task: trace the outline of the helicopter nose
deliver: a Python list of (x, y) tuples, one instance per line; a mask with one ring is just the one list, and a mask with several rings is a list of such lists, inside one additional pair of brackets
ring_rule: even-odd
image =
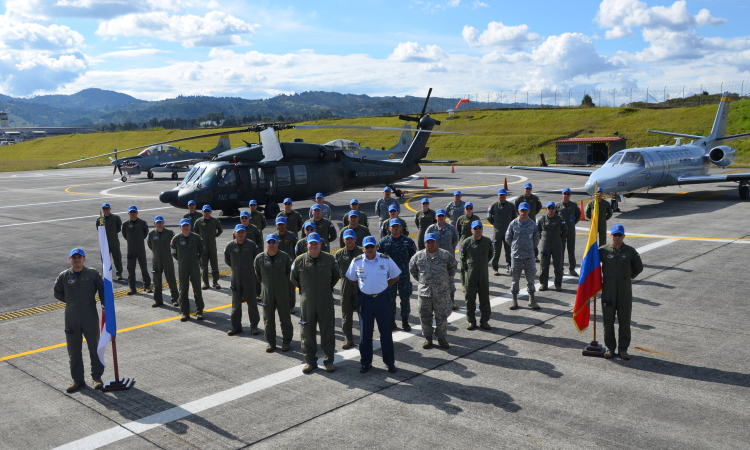
[(178, 197), (178, 191), (172, 190), (168, 191), (166, 191), (162, 192), (159, 196), (159, 200), (163, 203), (172, 203), (176, 201)]

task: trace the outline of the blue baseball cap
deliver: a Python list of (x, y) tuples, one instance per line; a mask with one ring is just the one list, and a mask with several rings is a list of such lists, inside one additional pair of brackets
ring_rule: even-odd
[(461, 191), (460, 190), (456, 190), (453, 194), (454, 196), (458, 196), (462, 195)]
[(618, 234), (625, 234), (624, 226), (621, 224), (614, 224), (611, 230), (611, 234), (613, 235)]
[(497, 195), (507, 195), (507, 190), (505, 188), (501, 188), (497, 190)]
[(317, 194), (316, 192), (315, 199), (324, 197), (323, 193), (319, 192)]
[(211, 206), (207, 204), (202, 207), (203, 212), (204, 211), (212, 211)]
[(102, 205), (102, 209), (107, 208), (111, 209), (111, 207), (109, 203), (105, 203)]
[(547, 209), (551, 208), (549, 207), (556, 208), (556, 205), (554, 201), (551, 201), (547, 203), (546, 208)]
[(154, 223), (161, 222), (162, 222), (163, 224), (164, 220), (163, 216), (159, 215), (156, 215), (154, 219)]
[(525, 202), (520, 203), (518, 210), (530, 210), (530, 206), (529, 203)]
[(386, 186), (383, 190), (383, 192), (392, 192), (392, 189), (388, 186)]
[(597, 193), (602, 192), (603, 194), (603, 189), (602, 187), (598, 187), (597, 191), (596, 191)]
[(471, 227), (472, 229), (477, 228), (483, 228), (483, 225), (481, 221), (479, 220), (475, 220), (471, 223)]
[(242, 211), (240, 214), (240, 218), (246, 217), (250, 217), (250, 213), (247, 211)]
[(255, 201), (254, 199), (249, 201), (249, 206), (256, 205), (258, 204), (256, 200)]
[(355, 198), (350, 200), (350, 205), (354, 204), (358, 204), (359, 203), (357, 199)]
[(473, 209), (473, 204), (472, 202), (468, 202), (465, 204), (465, 208), (470, 207)]
[(136, 206), (134, 205), (132, 205), (128, 207), (128, 213), (133, 212), (138, 212), (138, 210)]
[(285, 217), (281, 216), (276, 218), (275, 224), (286, 224), (287, 222)]
[(348, 229), (344, 231), (343, 236), (344, 239), (348, 238), (352, 238), (356, 239), (356, 234), (353, 229)]
[(571, 192), (570, 188), (565, 187), (562, 191), (563, 194), (567, 193), (571, 193)]
[(193, 200), (189, 200), (187, 204), (188, 206), (192, 205), (196, 205), (196, 202)]
[(315, 242), (320, 243), (321, 241), (320, 237), (318, 233), (310, 233), (307, 237), (307, 241), (308, 243)]
[(312, 227), (313, 229), (317, 229), (317, 227), (315, 223), (313, 221), (309, 220), (305, 222), (303, 226), (303, 230), (309, 227)]
[(293, 203), (291, 198), (285, 198), (282, 203), (286, 204), (287, 203)]
[(395, 205), (390, 205), (388, 209), (389, 212), (394, 211), (398, 211), (398, 207)]
[(428, 198), (423, 198), (421, 201), (422, 204), (428, 204), (430, 203)]
[(363, 247), (366, 247), (372, 245), (372, 246), (376, 246), (377, 244), (376, 238), (372, 236), (368, 236), (364, 238), (363, 243)]
[(184, 218), (179, 222), (179, 226), (181, 227), (186, 225), (190, 226), (191, 224), (190, 220), (186, 218)]
[(312, 206), (311, 210), (322, 210), (321, 206), (318, 204), (316, 204)]
[(246, 231), (246, 227), (244, 225), (240, 224), (239, 224), (235, 226), (234, 231), (235, 232), (242, 231)]
[(437, 241), (437, 238), (435, 234), (433, 233), (427, 233), (424, 238), (424, 242), (426, 242), (430, 240)]
[(445, 210), (446, 209), (438, 209), (436, 212), (436, 216), (446, 216), (447, 214)]
[(349, 217), (359, 217), (359, 215), (358, 211), (354, 210), (351, 210), (348, 214)]
[(69, 257), (71, 257), (77, 254), (83, 257), (85, 257), (84, 249), (77, 247), (71, 250), (69, 254)]
[(525, 183), (524, 188), (527, 189), (528, 189), (532, 188), (532, 184), (530, 182), (526, 182), (528, 183)]
[(401, 222), (399, 218), (391, 218), (389, 222), (389, 226), (391, 226), (398, 225), (398, 226), (402, 225)]
[(269, 242), (273, 240), (277, 242), (279, 241), (278, 236), (275, 234), (270, 234), (265, 238), (266, 242)]

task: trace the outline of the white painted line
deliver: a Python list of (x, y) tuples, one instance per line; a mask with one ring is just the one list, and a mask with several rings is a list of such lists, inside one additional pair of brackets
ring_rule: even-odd
[[(10, 227), (39, 224), (44, 224), (53, 222), (73, 220), (91, 218), (99, 217), (98, 213), (97, 215), (84, 216), (68, 218), (54, 219), (34, 222), (20, 223), (4, 225), (0, 225), (0, 228)], [(145, 209), (140, 209), (139, 212), (167, 209), (174, 208), (170, 206), (165, 207)], [(123, 211), (115, 214), (127, 214), (127, 211)]]
[(678, 241), (678, 239), (663, 239), (665, 240), (658, 241), (639, 248), (636, 250), (640, 253), (643, 253), (669, 244)]
[[(230, 402), (291, 380), (303, 376), (302, 369), (303, 365), (298, 365), (291, 368), (249, 382), (193, 401), (140, 419), (135, 421), (122, 424), (70, 443), (58, 447), (54, 450), (73, 450), (96, 449), (175, 421)], [(335, 353), (334, 364), (360, 357), (359, 349), (351, 349)], [(400, 331), (392, 335), (393, 342), (400, 342), (421, 334), (421, 327), (415, 326), (411, 332)], [(512, 297), (511, 293), (490, 299), (491, 307), (495, 307), (508, 302)], [(638, 253), (643, 253), (673, 242), (673, 239), (648, 245), (637, 249)], [(458, 312), (452, 312), (448, 319), (449, 324), (465, 318), (465, 314)], [(373, 341), (373, 351), (380, 349), (380, 341)], [(528, 289), (522, 289), (518, 296), (528, 296)], [(576, 278), (565, 274), (563, 280), (575, 280)], [(323, 366), (323, 357), (318, 360), (318, 366)]]
[(28, 204), (8, 206), (4, 206), (0, 207), (0, 209), (13, 208), (29, 207), (34, 206), (46, 205), (62, 203), (75, 202), (84, 201), (97, 200), (101, 199), (98, 196), (97, 198), (93, 198), (81, 199), (61, 201), (49, 202), (42, 203)]
[(150, 197), (154, 198), (158, 198), (158, 196), (140, 195), (130, 195), (110, 194), (109, 191), (116, 189), (120, 189), (133, 186), (139, 186), (143, 183), (136, 184), (126, 184), (119, 186), (100, 191), (100, 195), (110, 196), (115, 197), (143, 197), (147, 198)]

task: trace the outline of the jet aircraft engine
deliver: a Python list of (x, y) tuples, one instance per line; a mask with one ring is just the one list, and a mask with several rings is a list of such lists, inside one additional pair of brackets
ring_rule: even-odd
[(734, 148), (727, 146), (717, 146), (710, 150), (708, 155), (711, 162), (715, 165), (720, 167), (724, 167), (728, 166), (734, 162), (736, 158), (736, 151)]

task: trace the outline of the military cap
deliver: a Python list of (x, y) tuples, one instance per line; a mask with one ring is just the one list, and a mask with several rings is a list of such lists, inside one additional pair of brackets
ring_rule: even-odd
[(321, 241), (319, 234), (314, 232), (315, 233), (310, 233), (307, 237), (307, 241), (308, 243), (315, 242), (320, 243)]
[(69, 257), (71, 257), (77, 254), (83, 257), (85, 257), (84, 249), (77, 247), (71, 250), (69, 254)]
[(234, 232), (245, 231), (246, 231), (246, 227), (244, 225), (240, 224), (239, 224), (235, 226), (234, 231)]
[(348, 238), (352, 238), (356, 239), (356, 234), (353, 229), (348, 229), (344, 231), (343, 236), (344, 239)]
[(154, 219), (154, 223), (161, 222), (162, 222), (163, 224), (164, 220), (163, 216), (159, 215), (156, 215)]
[(546, 209), (552, 208), (556, 208), (556, 205), (554, 201), (547, 202)]
[(625, 234), (624, 226), (621, 224), (614, 224), (611, 230), (611, 234), (613, 235), (618, 234)]
[(247, 211), (242, 211), (240, 214), (240, 218), (247, 217), (249, 218), (250, 217), (250, 213)]
[(128, 213), (133, 212), (138, 212), (138, 210), (136, 206), (134, 205), (132, 205), (128, 207)]
[(376, 239), (372, 236), (368, 236), (364, 238), (363, 243), (363, 247), (366, 247), (372, 245), (372, 246), (376, 246), (377, 244)]
[(435, 241), (437, 241), (437, 238), (435, 234), (433, 233), (427, 233), (424, 238), (424, 242), (426, 242), (430, 240)]
[(109, 203), (105, 203), (102, 205), (102, 209), (107, 208), (111, 209), (111, 207)]
[(530, 210), (530, 206), (528, 202), (521, 202), (518, 209), (521, 210)]
[(258, 205), (257, 201), (253, 199), (249, 201), (249, 206), (256, 205)]
[(286, 224), (287, 222), (285, 217), (281, 216), (276, 218), (275, 224)]
[(266, 242), (274, 241), (278, 242), (279, 240), (277, 235), (275, 234), (269, 234), (266, 238)]
[(204, 211), (212, 211), (211, 206), (207, 204), (202, 207), (203, 212)]
[(526, 189), (530, 189), (532, 188), (532, 184), (530, 182), (526, 182), (528, 183), (525, 183), (524, 188)]
[(400, 219), (398, 218), (391, 218), (389, 222), (389, 226), (393, 226), (395, 225), (399, 226), (402, 225)]
[(505, 188), (501, 188), (497, 190), (497, 195), (507, 195), (507, 190)]
[(359, 217), (359, 215), (358, 211), (354, 210), (351, 210), (348, 214), (349, 217)]
[(187, 204), (188, 206), (192, 205), (196, 205), (196, 202), (193, 200), (189, 200)]
[(479, 228), (483, 228), (483, 224), (482, 224), (481, 220), (475, 220), (471, 223), (471, 227), (472, 229)]
[(190, 226), (191, 224), (190, 220), (186, 218), (183, 218), (179, 223), (179, 225), (180, 227), (185, 226), (185, 225)]
[(447, 214), (445, 210), (446, 209), (438, 209), (436, 212), (436, 216), (446, 216)]
[(430, 203), (428, 198), (424, 198), (421, 200), (421, 204), (428, 204)]

